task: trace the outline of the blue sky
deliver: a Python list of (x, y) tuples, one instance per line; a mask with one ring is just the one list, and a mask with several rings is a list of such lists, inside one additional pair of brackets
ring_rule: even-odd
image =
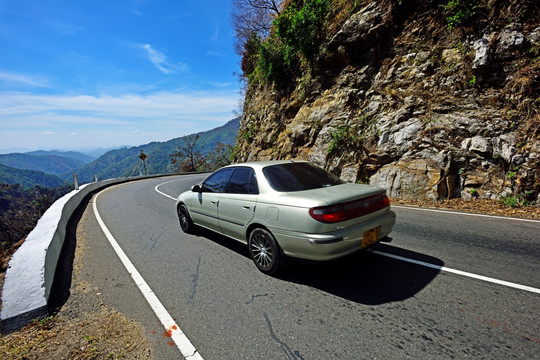
[(239, 59), (233, 48), (233, 32), (230, 20), (230, 1), (224, 0), (47, 0), (0, 0), (0, 150), (29, 149), (74, 149), (144, 144), (153, 141), (161, 141), (217, 127), (232, 119), (240, 101), (239, 83), (234, 73), (239, 71)]

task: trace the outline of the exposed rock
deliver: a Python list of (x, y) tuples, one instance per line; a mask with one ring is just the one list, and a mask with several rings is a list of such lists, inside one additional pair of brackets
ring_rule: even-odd
[(416, 139), (423, 127), (418, 119), (412, 119), (405, 123), (405, 127), (403, 127), (392, 135), (390, 137), (390, 141), (392, 141), (397, 145), (401, 145), (407, 142), (410, 142)]
[(528, 38), (529, 42), (533, 45), (537, 45), (540, 44), (540, 27), (536, 27), (528, 36)]
[(501, 156), (506, 162), (510, 163), (517, 151), (515, 145), (516, 143), (514, 134), (504, 134), (493, 138), (492, 142), (493, 146), (493, 156)]
[(520, 50), (524, 44), (525, 36), (520, 32), (524, 29), (522, 24), (510, 24), (501, 31), (497, 45), (496, 51), (499, 56), (503, 58), (507, 58), (511, 56), (512, 51)]
[[(253, 126), (254, 137), (239, 137), (237, 155), (240, 161), (276, 158), (295, 158), (308, 160), (331, 171), (349, 182), (370, 180), (370, 184), (385, 187), (391, 196), (412, 199), (468, 197), (491, 198), (515, 194), (525, 194), (534, 201), (540, 193), (540, 118), (534, 105), (537, 97), (538, 66), (534, 58), (540, 38), (540, 28), (532, 19), (537, 18), (538, 8), (529, 21), (507, 25), (489, 18), (490, 32), (474, 42), (477, 33), (465, 27), (454, 32), (447, 29), (437, 2), (409, 2), (413, 8), (388, 8), (388, 1), (372, 1), (339, 24), (335, 24), (335, 33), (329, 35), (326, 48), (321, 54), (320, 63), (313, 67), (309, 77), (303, 79), (304, 97), (299, 99), (299, 87), (287, 93), (280, 93), (260, 84), (253, 84), (248, 88), (241, 128), (241, 135)], [(336, 145), (333, 135), (345, 125), (349, 130), (341, 140), (339, 151), (329, 152), (331, 145)]]
[(473, 43), (473, 48), (475, 52), (475, 56), (473, 62), (472, 69), (484, 69), (488, 67), (491, 63), (490, 45), (491, 39), (491, 35), (484, 35), (484, 37), (478, 40)]
[(492, 147), (490, 143), (489, 143), (487, 139), (481, 136), (474, 136), (470, 141), (470, 146), (468, 150), (481, 154), (490, 154), (492, 151)]
[(357, 180), (358, 174), (358, 165), (350, 165), (352, 166), (347, 166), (342, 169), (340, 176), (341, 179), (347, 182), (354, 182)]
[(363, 51), (369, 49), (377, 35), (386, 30), (382, 23), (382, 11), (377, 5), (377, 1), (373, 1), (358, 12), (354, 14), (347, 20), (343, 26), (331, 40), (328, 45), (329, 51), (339, 51), (343, 53), (350, 51), (350, 47), (356, 48), (355, 51)]

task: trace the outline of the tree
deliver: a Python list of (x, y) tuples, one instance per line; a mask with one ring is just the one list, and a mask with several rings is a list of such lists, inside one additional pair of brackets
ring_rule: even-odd
[(218, 142), (213, 152), (208, 155), (208, 162), (212, 168), (210, 169), (212, 170), (228, 165), (232, 163), (234, 159), (234, 147), (231, 145), (225, 144)]
[(242, 57), (246, 51), (246, 45), (252, 37), (265, 38), (269, 35), (272, 24), (272, 20), (276, 17), (280, 15), (282, 0), (232, 0), (232, 6), (231, 19), (236, 36), (235, 47), (235, 51)]
[(171, 162), (172, 164), (176, 165), (176, 172), (192, 172), (200, 170), (206, 170), (207, 165), (205, 157), (199, 152), (195, 150), (197, 142), (199, 139), (199, 134), (195, 134), (197, 135), (192, 135), (183, 137), (184, 145), (178, 146), (178, 150), (176, 153), (170, 154)]

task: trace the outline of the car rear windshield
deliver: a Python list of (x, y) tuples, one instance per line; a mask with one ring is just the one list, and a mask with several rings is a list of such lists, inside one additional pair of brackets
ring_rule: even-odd
[(290, 192), (308, 190), (342, 184), (345, 183), (334, 175), (316, 166), (309, 163), (291, 163), (282, 164), (269, 166), (264, 168), (263, 172), (270, 185), (274, 190), (282, 192)]

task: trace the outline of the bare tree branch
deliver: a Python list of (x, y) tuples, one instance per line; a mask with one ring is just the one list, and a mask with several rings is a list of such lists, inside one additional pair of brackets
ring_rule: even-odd
[(280, 15), (282, 0), (232, 0), (232, 6), (231, 19), (236, 36), (235, 46), (235, 50), (240, 56), (244, 56), (244, 46), (254, 34), (261, 38), (267, 37), (270, 31), (272, 25), (272, 21), (275, 17)]

